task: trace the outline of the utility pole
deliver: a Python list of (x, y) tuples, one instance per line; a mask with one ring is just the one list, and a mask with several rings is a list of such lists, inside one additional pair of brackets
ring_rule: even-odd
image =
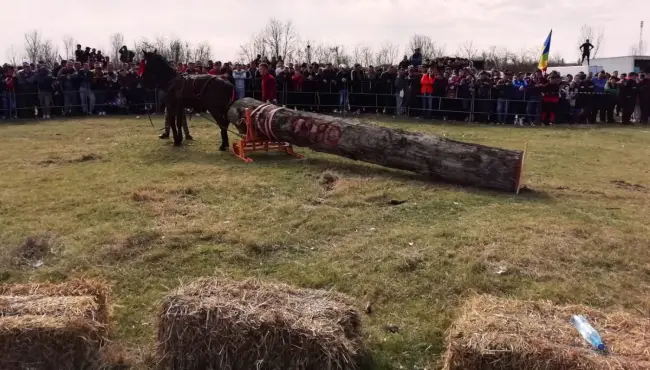
[(640, 33), (638, 49), (638, 55), (642, 55), (643, 53), (643, 31), (644, 21), (641, 21), (640, 24)]

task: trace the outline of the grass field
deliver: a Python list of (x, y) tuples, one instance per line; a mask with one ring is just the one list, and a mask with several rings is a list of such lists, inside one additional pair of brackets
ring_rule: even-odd
[[(436, 369), (445, 344), (445, 332), (464, 298), (474, 293), (580, 303), (603, 307), (620, 307), (650, 315), (650, 130), (645, 127), (553, 128), (521, 128), (459, 124), (432, 125), (419, 122), (381, 122), (386, 125), (439, 134), (456, 139), (521, 150), (529, 142), (524, 181), (531, 190), (515, 195), (427, 182), (417, 176), (300, 149), (307, 157), (301, 160), (274, 154), (258, 154), (254, 163), (246, 164), (227, 153), (217, 152), (219, 131), (211, 123), (196, 118), (190, 122), (197, 142), (180, 150), (159, 139), (146, 118), (110, 118), (19, 124), (0, 124), (0, 282), (62, 280), (74, 277), (102, 277), (114, 285), (116, 330), (115, 339), (128, 346), (137, 360), (153, 344), (157, 300), (182, 281), (208, 275), (242, 278), (253, 276), (307, 287), (339, 290), (358, 299), (360, 308), (372, 301), (374, 311), (363, 322), (377, 368)], [(338, 173), (338, 180), (328, 185), (321, 180), (324, 172)], [(400, 331), (391, 334), (385, 326), (396, 325)], [(390, 205), (391, 200), (407, 201), (400, 205)]]

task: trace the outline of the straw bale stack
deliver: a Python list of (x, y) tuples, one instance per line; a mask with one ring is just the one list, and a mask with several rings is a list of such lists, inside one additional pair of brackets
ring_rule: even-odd
[[(449, 329), (447, 350), (444, 357), (444, 370), (517, 370), (521, 369), (536, 370), (633, 370), (650, 369), (650, 319), (639, 317), (623, 312), (603, 312), (584, 306), (556, 306), (549, 302), (522, 301), (485, 296), (476, 296), (467, 302), (458, 318)], [(602, 337), (610, 353), (606, 355), (593, 351), (569, 322), (572, 314), (585, 314)]]
[(67, 283), (59, 284), (36, 284), (0, 285), (0, 369), (6, 370), (31, 369), (85, 369), (99, 367), (98, 358), (99, 352), (105, 340), (109, 310), (108, 299), (109, 289), (100, 282), (75, 280)]
[(286, 285), (264, 283), (254, 280), (239, 282), (210, 278), (200, 280), (180, 288), (164, 299), (159, 315), (158, 346), (161, 368), (184, 370), (213, 369), (357, 369), (364, 351), (361, 334), (359, 313), (352, 307), (350, 299), (340, 294), (321, 290), (297, 289)]

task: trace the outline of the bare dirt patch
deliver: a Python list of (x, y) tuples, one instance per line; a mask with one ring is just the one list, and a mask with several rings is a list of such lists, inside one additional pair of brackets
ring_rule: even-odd
[(340, 177), (336, 172), (330, 171), (325, 171), (320, 175), (319, 180), (319, 184), (324, 188), (322, 189), (328, 190), (328, 191), (333, 189), (338, 181), (339, 181)]
[(58, 248), (52, 235), (45, 234), (30, 236), (26, 237), (22, 243), (13, 249), (11, 262), (14, 267), (23, 268), (36, 268), (41, 266), (47, 258), (54, 254)]
[(165, 196), (164, 192), (158, 189), (150, 187), (146, 187), (137, 190), (131, 193), (130, 197), (132, 201), (139, 202), (159, 202), (164, 200)]
[(66, 161), (62, 158), (58, 156), (50, 156), (45, 159), (38, 162), (39, 165), (47, 167), (64, 162)]
[(170, 232), (166, 233), (160, 230), (142, 230), (117, 241), (113, 244), (105, 246), (102, 257), (111, 262), (121, 262), (135, 259), (154, 249), (166, 249), (170, 250), (188, 248), (201, 243), (215, 243), (224, 242), (224, 233), (209, 232), (201, 230), (194, 230), (179, 232)]
[(91, 161), (100, 160), (103, 158), (99, 155), (94, 153), (86, 153), (75, 159), (71, 160), (71, 162), (86, 162)]
[(647, 192), (647, 188), (643, 185), (630, 183), (626, 181), (622, 180), (614, 180), (610, 182), (615, 185), (617, 187), (621, 189), (633, 191)]
[(115, 244), (107, 246), (104, 251), (105, 257), (112, 261), (118, 262), (132, 259), (162, 243), (161, 239), (163, 235), (159, 231), (153, 230), (143, 230), (116, 242)]

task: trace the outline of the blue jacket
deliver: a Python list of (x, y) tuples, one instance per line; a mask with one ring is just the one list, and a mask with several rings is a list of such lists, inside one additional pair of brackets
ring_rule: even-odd
[(595, 92), (598, 93), (604, 93), (605, 89), (605, 86), (607, 82), (607, 78), (603, 79), (602, 80), (596, 77), (595, 76), (592, 80), (595, 86)]
[(523, 100), (525, 96), (525, 90), (523, 91), (519, 91), (520, 87), (524, 87), (524, 89), (528, 87), (527, 81), (523, 80), (514, 80), (513, 83), (514, 90), (513, 94), (515, 99), (519, 100)]

